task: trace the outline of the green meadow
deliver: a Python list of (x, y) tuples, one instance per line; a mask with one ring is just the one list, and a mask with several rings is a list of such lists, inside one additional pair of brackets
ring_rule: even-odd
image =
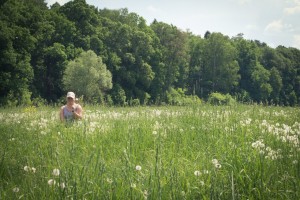
[(219, 106), (200, 105), (202, 106), (170, 107), (129, 107), (121, 108), (88, 106), (84, 106), (84, 119), (73, 124), (61, 124), (58, 117), (59, 108), (47, 107), (36, 107), (0, 109), (0, 199), (165, 199), (300, 199), (300, 108), (251, 105)]

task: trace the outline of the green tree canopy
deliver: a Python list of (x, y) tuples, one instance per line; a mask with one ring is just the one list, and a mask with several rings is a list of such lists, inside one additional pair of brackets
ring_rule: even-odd
[[(141, 104), (169, 102), (170, 94), (178, 94), (182, 97), (193, 94), (205, 99), (213, 92), (227, 93), (238, 96), (242, 101), (269, 102), (285, 105), (296, 105), (300, 103), (300, 50), (296, 48), (287, 48), (283, 46), (272, 48), (263, 42), (243, 39), (243, 33), (231, 38), (223, 34), (208, 31), (202, 36), (194, 34), (188, 31), (183, 31), (173, 25), (155, 20), (148, 26), (143, 17), (131, 12), (126, 8), (116, 10), (104, 9), (99, 9), (92, 5), (88, 5), (86, 0), (77, 0), (69, 1), (63, 5), (56, 3), (49, 8), (43, 0), (4, 0), (0, 4), (0, 105), (14, 105), (27, 104), (34, 98), (42, 98), (50, 102), (57, 102), (66, 90), (73, 90), (80, 95), (86, 95), (86, 100), (99, 102), (106, 95), (105, 100), (120, 105)], [(77, 86), (73, 88), (65, 88), (66, 84), (70, 87)], [(76, 76), (73, 82), (67, 82)], [(113, 89), (105, 93), (114, 84)]]
[(69, 62), (66, 67), (65, 73), (63, 77), (63, 81), (66, 91), (73, 91), (79, 96), (83, 95), (85, 100), (89, 102), (100, 102), (103, 100), (104, 92), (112, 88), (112, 76), (109, 70), (107, 70), (106, 65), (102, 61), (101, 57), (97, 56), (93, 51), (89, 50), (89, 51), (81, 53), (76, 59)]
[(211, 91), (215, 92), (216, 91), (224, 93), (228, 93), (233, 91), (233, 90), (238, 84), (240, 78), (239, 71), (239, 65), (237, 61), (237, 52), (234, 46), (227, 36), (225, 36), (220, 33), (212, 33), (206, 40), (206, 44), (204, 50), (205, 60), (203, 68), (203, 84), (206, 88), (207, 95)]

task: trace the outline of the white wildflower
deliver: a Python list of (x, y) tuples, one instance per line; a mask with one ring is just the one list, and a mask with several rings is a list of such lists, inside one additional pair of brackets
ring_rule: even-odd
[(136, 184), (135, 183), (131, 183), (131, 187), (134, 188), (136, 188)]
[(215, 168), (220, 169), (221, 168), (221, 164), (218, 163), (220, 162), (216, 159), (213, 159), (212, 162), (215, 167)]
[(157, 131), (153, 131), (152, 133), (153, 135), (157, 135)]
[(220, 169), (221, 168), (221, 164), (217, 163), (216, 165), (215, 163), (215, 168)]
[(64, 189), (66, 186), (64, 182), (59, 185), (61, 188), (62, 189)]
[(195, 177), (196, 176), (200, 176), (201, 174), (201, 172), (197, 170), (195, 171), (194, 172)]
[(260, 150), (259, 153), (260, 155), (264, 155), (265, 153), (265, 151), (264, 150)]
[(31, 170), (34, 174), (36, 172), (36, 168), (32, 167)]
[(138, 165), (134, 168), (138, 171), (139, 171), (143, 168), (139, 165)]
[(149, 191), (145, 190), (143, 192), (144, 199), (147, 199), (148, 197), (148, 192)]
[(298, 160), (294, 160), (292, 163), (296, 165), (298, 162)]
[(48, 180), (48, 185), (50, 185), (51, 186), (56, 184), (56, 181), (52, 179)]
[(61, 175), (60, 174), (60, 170), (58, 169), (54, 169), (52, 173), (52, 175), (57, 176)]
[(110, 184), (112, 184), (113, 180), (109, 178), (107, 178), (106, 181)]
[(245, 120), (245, 122), (247, 125), (251, 124), (252, 119), (250, 118), (249, 118)]
[(214, 165), (217, 164), (218, 164), (218, 160), (217, 159), (213, 159), (212, 162)]
[(31, 170), (29, 166), (24, 166), (24, 171), (29, 172)]
[(256, 149), (261, 149), (265, 148), (265, 143), (264, 145), (263, 140), (259, 140), (255, 142), (253, 142), (251, 146)]
[(18, 187), (14, 187), (16, 188), (13, 188), (13, 192), (18, 193), (20, 189)]

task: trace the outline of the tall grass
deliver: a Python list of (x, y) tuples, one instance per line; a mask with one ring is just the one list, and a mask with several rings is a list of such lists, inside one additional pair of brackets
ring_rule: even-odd
[(84, 120), (77, 122), (70, 126), (60, 123), (58, 119), (58, 108), (44, 108), (2, 109), (0, 113), (0, 199), (190, 199), (299, 199), (300, 181), (299, 145), (300, 127), (300, 112), (298, 108), (269, 107), (236, 105), (232, 107), (203, 105), (187, 107), (149, 107), (125, 108), (85, 107)]

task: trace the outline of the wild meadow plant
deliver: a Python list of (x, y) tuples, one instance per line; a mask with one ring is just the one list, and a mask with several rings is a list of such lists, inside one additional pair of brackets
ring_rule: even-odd
[(203, 105), (187, 107), (149, 107), (123, 108), (85, 107), (84, 120), (68, 125), (59, 122), (58, 109), (44, 107), (39, 108), (1, 109), (0, 114), (0, 199), (300, 199), (300, 181), (299, 145), (300, 131), (300, 110), (296, 108), (271, 107), (236, 105), (232, 107)]

